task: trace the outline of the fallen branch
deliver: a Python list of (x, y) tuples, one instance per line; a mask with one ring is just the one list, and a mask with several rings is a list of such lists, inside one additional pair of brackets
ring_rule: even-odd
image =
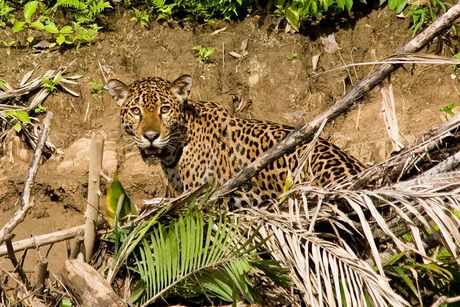
[[(354, 186), (360, 186), (367, 182), (377, 186), (380, 186), (384, 184), (395, 180), (403, 174), (408, 172), (424, 158), (430, 150), (441, 147), (439, 146), (445, 138), (452, 135), (451, 131), (459, 127), (460, 127), (460, 114), (428, 133), (420, 137), (410, 145), (403, 148), (400, 152), (386, 160), (366, 170), (358, 176), (361, 177), (355, 182)], [(447, 170), (450, 166), (451, 170), (454, 165), (455, 161), (448, 160), (450, 161), (445, 163), (450, 165), (447, 165), (438, 167)], [(431, 173), (435, 172), (434, 169)]]
[[(31, 248), (34, 248), (51, 244), (59, 242), (66, 240), (71, 239), (84, 233), (85, 225), (81, 225), (70, 228), (47, 234), (39, 235), (34, 236), (30, 238), (14, 242), (13, 241), (13, 246), (14, 252), (16, 252)], [(97, 229), (100, 230), (105, 229), (107, 224), (104, 219), (100, 219), (97, 223)], [(0, 257), (7, 255), (8, 251), (6, 245), (0, 245)]]
[(62, 280), (81, 306), (111, 306), (115, 307), (119, 306), (123, 307), (127, 305), (118, 296), (103, 277), (92, 267), (88, 264), (76, 259), (72, 260), (67, 260), (61, 274)]
[[(393, 64), (387, 63), (380, 66), (368, 77), (353, 87), (345, 96), (332, 106), (309, 123), (298, 125), (289, 135), (227, 181), (217, 192), (214, 197), (229, 193), (250, 179), (269, 164), (288, 152), (294, 150), (297, 145), (311, 141), (315, 132), (324, 120), (331, 121), (350, 108), (356, 100), (362, 97), (385, 79), (390, 74), (400, 66)], [(418, 52), (424, 46), (437, 36), (442, 30), (450, 26), (460, 15), (460, 3), (457, 3), (421, 33), (407, 44), (397, 51), (396, 55)]]
[(6, 235), (10, 234), (13, 229), (21, 222), (23, 221), (28, 211), (33, 205), (30, 201), (30, 196), (31, 192), (40, 163), (42, 156), (43, 149), (46, 140), (49, 134), (51, 120), (53, 116), (53, 112), (48, 112), (46, 117), (43, 122), (42, 129), (38, 139), (37, 145), (30, 165), (28, 174), (25, 182), (23, 191), (19, 206), (19, 207), (10, 220), (0, 231), (0, 245), (4, 242)]

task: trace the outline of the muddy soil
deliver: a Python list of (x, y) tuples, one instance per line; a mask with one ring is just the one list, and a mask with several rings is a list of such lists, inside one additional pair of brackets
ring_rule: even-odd
[[(137, 205), (142, 205), (143, 200), (164, 195), (165, 189), (164, 177), (157, 167), (144, 165), (132, 143), (123, 135), (119, 121), (119, 110), (106, 91), (96, 100), (91, 96), (89, 83), (104, 80), (99, 64), (112, 67), (115, 77), (127, 83), (148, 76), (159, 76), (172, 80), (183, 74), (192, 74), (195, 84), (192, 95), (195, 99), (210, 100), (220, 103), (233, 112), (242, 98), (250, 104), (239, 116), (273, 121), (293, 125), (304, 120), (308, 121), (339, 99), (359, 80), (367, 76), (375, 67), (367, 65), (325, 72), (347, 64), (377, 61), (391, 55), (411, 38), (409, 21), (397, 17), (394, 11), (385, 8), (353, 15), (347, 18), (310, 25), (301, 33), (284, 33), (285, 24), (272, 16), (252, 16), (241, 21), (202, 25), (182, 22), (151, 23), (150, 30), (131, 20), (132, 12), (119, 8), (109, 13), (105, 21), (107, 25), (92, 46), (84, 46), (77, 50), (70, 48), (56, 48), (36, 53), (26, 44), (25, 37), (18, 37), (24, 45), (13, 49), (10, 56), (6, 56), (6, 48), (0, 48), (0, 77), (15, 87), (27, 72), (40, 65), (36, 75), (77, 60), (68, 70), (68, 75), (82, 75), (78, 85), (72, 88), (81, 95), (77, 98), (63, 92), (49, 97), (43, 105), (54, 114), (49, 140), (62, 151), (45, 162), (40, 169), (33, 192), (34, 208), (14, 232), (17, 240), (83, 224), (87, 189), (90, 138), (93, 131), (105, 138), (104, 171), (110, 177), (117, 172), (128, 193)], [(438, 110), (451, 103), (458, 103), (459, 81), (452, 66), (408, 65), (398, 70), (391, 78), (402, 144), (407, 144), (421, 134), (442, 123), (447, 117)], [(377, 163), (389, 155), (393, 147), (387, 133), (382, 112), (382, 95), (380, 89), (374, 89), (358, 106), (326, 127), (322, 135), (367, 164)], [(2, 152), (0, 160), (0, 225), (4, 225), (16, 210), (32, 154), (31, 149), (19, 143)], [(451, 50), (458, 50), (460, 43), (452, 34), (425, 48), (424, 53), (452, 56)], [(54, 273), (58, 272), (67, 256), (66, 243), (57, 243), (49, 251), (50, 270)], [(216, 47), (210, 63), (203, 63), (197, 60), (193, 46)], [(334, 54), (326, 53), (320, 38), (334, 34), (340, 50)], [(25, 266), (26, 271), (35, 270), (37, 251), (28, 251)], [(235, 59), (228, 52), (243, 54), (242, 43), (247, 41), (247, 56)], [(12, 35), (0, 28), (0, 38)], [(49, 247), (41, 247), (40, 254), (45, 257)], [(1, 258), (0, 265), (5, 267), (10, 263)], [(108, 184), (103, 179), (103, 195)], [(319, 60), (315, 68), (313, 60), (317, 55)]]

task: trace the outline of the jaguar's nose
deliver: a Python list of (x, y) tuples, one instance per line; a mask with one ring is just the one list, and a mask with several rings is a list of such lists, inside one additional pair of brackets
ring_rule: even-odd
[(145, 133), (144, 132), (143, 137), (151, 142), (152, 142), (159, 137), (159, 133), (157, 132), (151, 131), (149, 131)]

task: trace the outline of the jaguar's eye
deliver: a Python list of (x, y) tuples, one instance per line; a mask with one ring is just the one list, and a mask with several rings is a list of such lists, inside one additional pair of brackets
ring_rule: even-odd
[(136, 116), (139, 116), (141, 114), (141, 110), (137, 107), (133, 107), (132, 109), (131, 107), (131, 113)]
[(164, 107), (163, 105), (160, 109), (160, 114), (164, 115), (170, 112), (171, 107), (166, 105)]

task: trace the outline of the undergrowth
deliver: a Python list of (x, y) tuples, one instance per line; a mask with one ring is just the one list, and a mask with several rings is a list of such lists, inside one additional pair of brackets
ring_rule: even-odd
[[(78, 49), (80, 46), (93, 43), (98, 33), (104, 26), (102, 19), (109, 10), (114, 9), (108, 0), (62, 0), (52, 1), (0, 0), (0, 28), (10, 28), (16, 36), (14, 40), (2, 41), (7, 54), (11, 54), (11, 48), (20, 45), (34, 44), (44, 39), (50, 42), (50, 48), (59, 45), (70, 45)], [(365, 3), (367, 0), (201, 0), (126, 0), (121, 4), (135, 13), (131, 20), (137, 21), (145, 27), (149, 28), (149, 17), (153, 16), (157, 20), (169, 20), (174, 17), (185, 19), (192, 19), (204, 22), (212, 22), (222, 19), (233, 20), (251, 14), (262, 12), (266, 12), (283, 16), (294, 30), (299, 31), (302, 26), (302, 21), (312, 19), (318, 20), (326, 18), (332, 14), (348, 14), (358, 2)], [(411, 30), (414, 35), (423, 28), (431, 23), (451, 5), (441, 0), (429, 0), (410, 3), (406, 0), (380, 0), (380, 5), (385, 5), (399, 13), (405, 11), (405, 16), (411, 19), (412, 23)], [(67, 20), (59, 24), (54, 17), (59, 10), (64, 10)], [(453, 27), (454, 35), (457, 30)]]

